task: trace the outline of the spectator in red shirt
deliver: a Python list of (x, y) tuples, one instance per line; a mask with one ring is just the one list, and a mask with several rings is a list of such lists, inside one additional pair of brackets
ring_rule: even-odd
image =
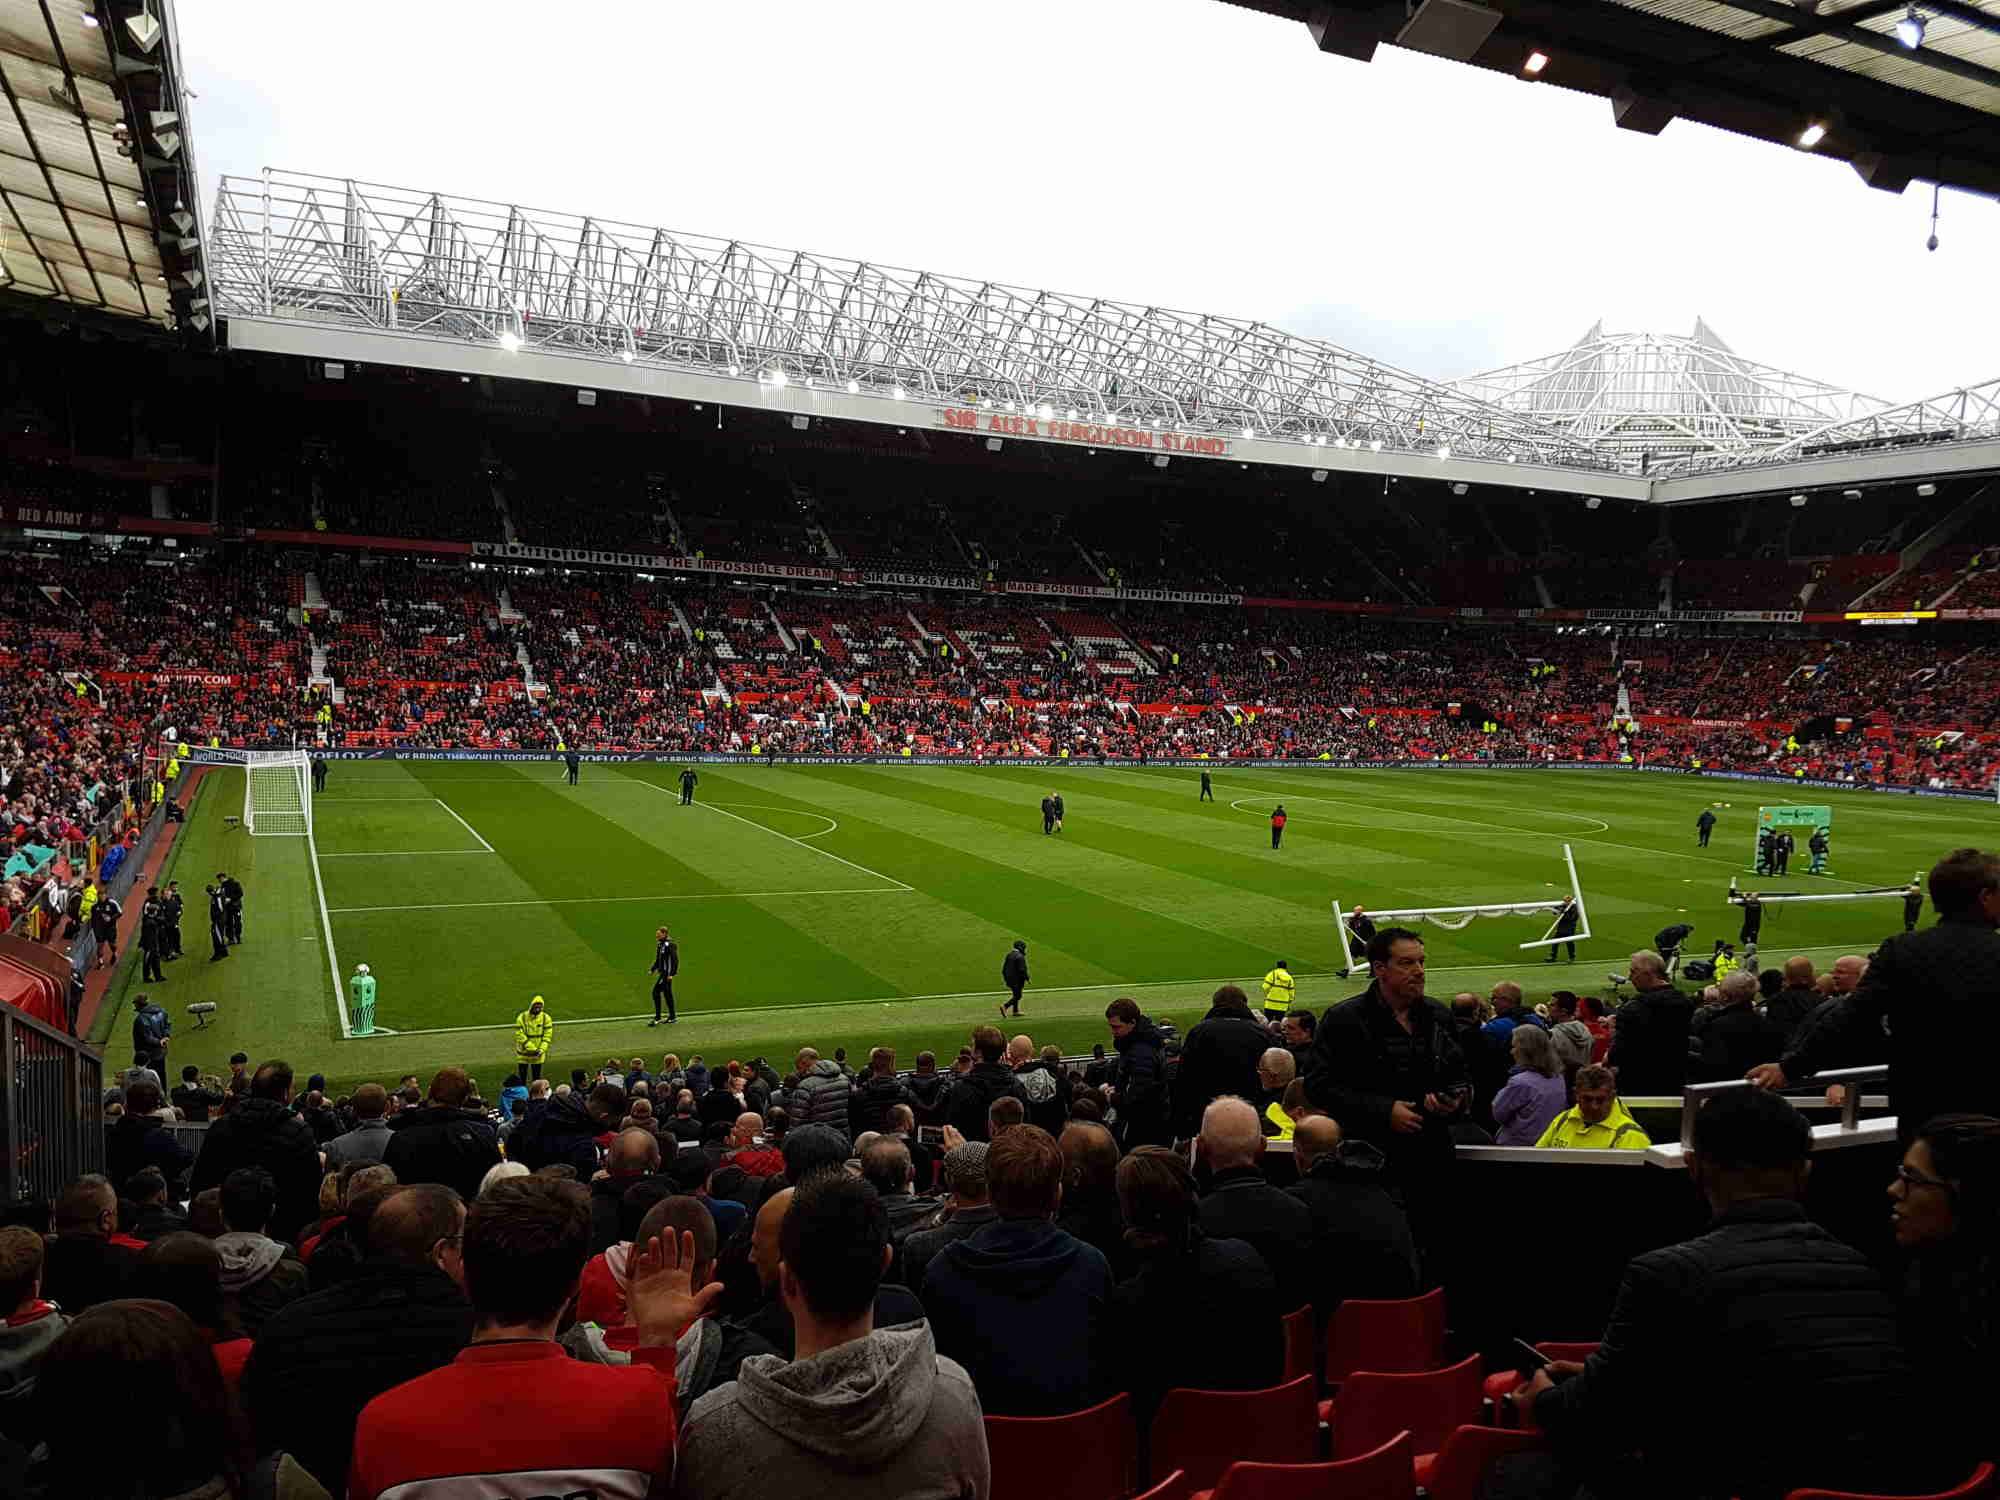
[(759, 1142), (765, 1127), (764, 1116), (755, 1112), (745, 1112), (738, 1116), (729, 1141), (730, 1153), (727, 1159), (729, 1163), (742, 1169), (747, 1177), (782, 1176), (785, 1169), (782, 1150)]
[(477, 1484), (482, 1493), (586, 1490), (605, 1500), (633, 1500), (665, 1493), (672, 1484), (675, 1444), (675, 1344), (681, 1333), (722, 1295), (719, 1283), (691, 1291), (694, 1246), (691, 1235), (665, 1236), (641, 1250), (627, 1286), (627, 1308), (639, 1336), (630, 1367), (616, 1368), (572, 1361), (554, 1337), (589, 1256), (590, 1216), (587, 1193), (577, 1184), (532, 1176), (499, 1182), (468, 1213), (460, 1256), (476, 1318), (472, 1343), (453, 1364), (400, 1386), (368, 1403), (357, 1428), (349, 1491), (352, 1500), (370, 1500), (405, 1484), (440, 1493)]

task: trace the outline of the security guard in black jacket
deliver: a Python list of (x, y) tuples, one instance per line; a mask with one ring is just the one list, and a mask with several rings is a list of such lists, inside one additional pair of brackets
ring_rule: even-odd
[(664, 925), (656, 929), (656, 952), (650, 971), (656, 977), (652, 992), (655, 1014), (651, 1025), (658, 1026), (662, 1021), (661, 1011), (664, 1000), (666, 1024), (674, 1024), (677, 1020), (673, 983), (679, 968), (679, 948)]

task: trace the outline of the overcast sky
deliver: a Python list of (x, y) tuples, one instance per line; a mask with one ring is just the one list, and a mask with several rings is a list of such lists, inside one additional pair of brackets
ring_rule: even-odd
[(1442, 379), (1555, 351), (1601, 318), (1608, 329), (1687, 333), (1698, 314), (1745, 356), (1899, 401), (2000, 375), (2000, 206), (1947, 193), (1939, 251), (1927, 254), (1929, 187), (1894, 196), (1866, 188), (1847, 165), (1677, 121), (1656, 139), (1616, 130), (1606, 102), (1384, 47), (1370, 65), (1318, 54), (1303, 27), (1208, 0), (1018, 0), (961, 6), (941, 0), (530, 0), (178, 0), (196, 148), (210, 199), (218, 177), (273, 166), (474, 196), (1050, 289), (1268, 320)]

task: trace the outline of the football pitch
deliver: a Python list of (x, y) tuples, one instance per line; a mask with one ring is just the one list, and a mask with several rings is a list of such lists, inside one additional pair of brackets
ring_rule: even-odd
[[(1740, 914), (1724, 901), (1732, 874), (1763, 888), (1830, 893), (1905, 882), (1953, 846), (1994, 842), (2000, 810), (1978, 804), (1666, 776), (1527, 772), (1213, 768), (1215, 802), (1199, 802), (1196, 770), (1134, 767), (702, 766), (695, 806), (679, 805), (676, 765), (586, 763), (574, 787), (554, 762), (336, 762), (314, 808), (314, 838), (254, 837), (226, 821), (242, 812), (242, 771), (208, 772), (166, 869), (186, 895), (185, 954), (149, 992), (176, 1022), (171, 1061), (219, 1072), (234, 1049), (326, 1073), (334, 1088), (462, 1063), (492, 1098), (510, 1065), (512, 1018), (539, 992), (557, 1021), (551, 1076), (617, 1056), (769, 1056), (783, 1067), (795, 1046), (896, 1047), (904, 1066), (926, 1045), (947, 1061), (973, 1025), (996, 1017), (1001, 957), (1017, 937), (1028, 942), (1032, 978), (1018, 1030), (1076, 1052), (1104, 1039), (1103, 1006), (1122, 993), (1186, 1031), (1219, 983), (1254, 984), (1276, 959), (1290, 960), (1302, 1002), (1320, 1010), (1363, 986), (1346, 979), (1329, 903), (1387, 908), (1545, 899), (1568, 889), (1561, 847), (1572, 846), (1593, 933), (1571, 966), (1517, 948), (1547, 929), (1545, 915), (1480, 920), (1457, 932), (1425, 925), (1433, 997), (1514, 977), (1538, 1000), (1552, 987), (1607, 994), (1605, 975), (1670, 922), (1694, 922), (1690, 953), (1737, 934)], [(1824, 964), (1901, 929), (1900, 903), (1874, 900), (1766, 908), (1762, 962), (1805, 951)], [(1785, 882), (1748, 879), (1756, 806), (1788, 800), (1833, 806), (1832, 877), (1809, 877), (1803, 840)], [(225, 868), (246, 884), (245, 942), (212, 964), (202, 886)], [(682, 948), (678, 1026), (649, 1028), (653, 933), (666, 924)], [(345, 980), (364, 961), (379, 980), (378, 1035), (346, 1037)], [(137, 953), (115, 991), (109, 1057), (122, 1065)], [(1038, 802), (1053, 789), (1067, 802), (1064, 831), (1044, 836)], [(1720, 803), (1712, 846), (1696, 848), (1695, 815)], [(1268, 815), (1281, 802), (1290, 816), (1282, 850), (1270, 849)], [(187, 1004), (216, 1001), (215, 1024), (196, 1032)]]

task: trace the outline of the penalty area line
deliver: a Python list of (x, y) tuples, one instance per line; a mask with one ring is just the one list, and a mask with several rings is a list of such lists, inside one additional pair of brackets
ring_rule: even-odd
[(801, 889), (774, 891), (690, 893), (681, 894), (527, 899), (518, 900), (359, 906), (330, 909), (333, 914), (554, 906), (588, 904), (615, 904), (726, 900), (755, 900), (785, 897), (900, 894), (912, 891), (910, 887), (877, 886), (862, 888)]
[(483, 838), (473, 826), (440, 798), (434, 798), (436, 804), (445, 811), (474, 837), (486, 852), (491, 853), (496, 852), (491, 844)]

